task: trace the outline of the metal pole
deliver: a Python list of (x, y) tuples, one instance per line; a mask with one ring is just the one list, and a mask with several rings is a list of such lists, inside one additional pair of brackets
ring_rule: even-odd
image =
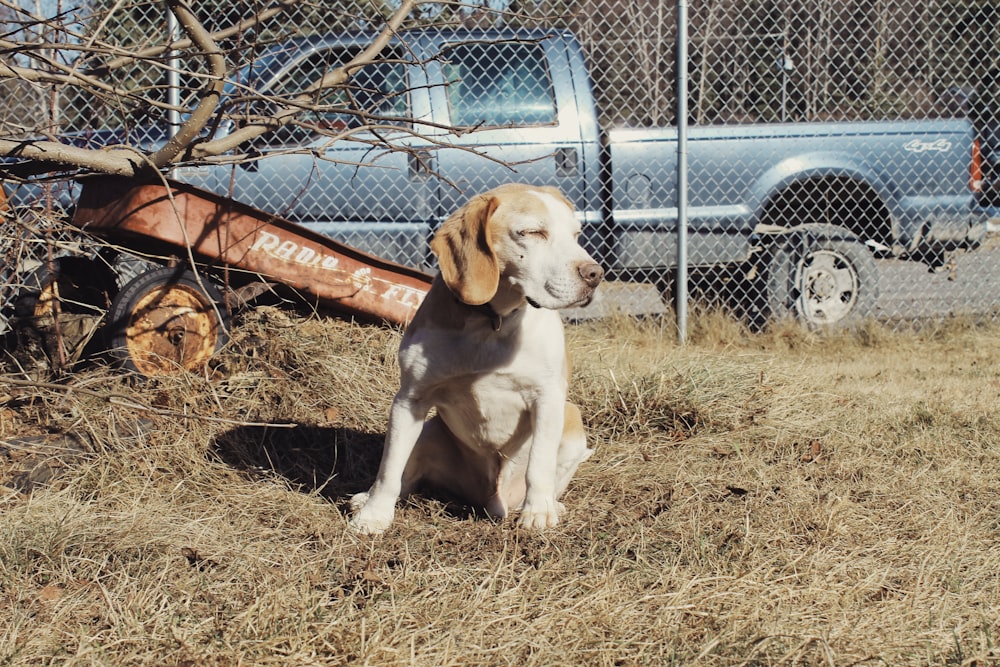
[[(181, 124), (180, 103), (180, 59), (176, 51), (172, 51), (168, 61), (167, 82), (168, 88), (167, 92), (169, 108), (167, 114), (167, 119), (169, 126), (169, 131), (171, 135), (177, 131)], [(173, 12), (168, 10), (167, 17), (168, 34), (171, 41), (178, 40), (180, 36), (180, 27), (177, 19)]]
[(687, 0), (678, 0), (677, 4), (676, 95), (677, 123), (677, 171), (676, 175), (677, 201), (677, 256), (675, 309), (679, 343), (684, 344), (686, 340), (687, 328), (688, 284), (687, 212), (687, 116), (688, 78), (687, 71), (688, 9)]

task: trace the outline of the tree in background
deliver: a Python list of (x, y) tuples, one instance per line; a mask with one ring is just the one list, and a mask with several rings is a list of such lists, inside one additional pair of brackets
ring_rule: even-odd
[[(31, 162), (123, 175), (166, 168), (176, 163), (239, 158), (231, 152), (254, 138), (292, 122), (315, 105), (316, 91), (345, 86), (353, 69), (378, 60), (381, 49), (397, 30), (421, 17), (421, 6), (442, 4), (411, 0), (384, 5), (371, 2), (343, 3), (333, 6), (288, 0), (263, 3), (202, 2), (189, 5), (180, 0), (127, 2), (101, 0), (67, 9), (57, 4), (2, 3), (8, 28), (0, 44), (10, 56), (0, 68), (0, 79), (29, 87), (38, 94), (17, 113), (8, 113), (0, 130), (0, 155)], [(259, 98), (261, 93), (245, 86), (228, 90), (226, 104), (222, 104), (227, 75), (254, 59), (267, 45), (301, 32), (306, 25), (310, 33), (364, 27), (372, 29), (371, 45), (350, 62), (326, 72), (319, 80), (304, 82), (300, 92), (266, 106), (267, 114), (241, 118), (241, 127), (224, 138), (214, 139), (210, 128), (226, 120), (231, 110), (248, 108), (241, 100)], [(143, 151), (139, 129), (162, 122), (171, 113), (180, 118), (164, 144)], [(89, 145), (87, 135), (108, 128), (118, 128), (120, 141), (137, 145), (106, 148), (107, 138)], [(178, 102), (167, 95), (173, 72)], [(177, 28), (172, 36), (167, 17), (173, 17)], [(67, 141), (65, 132), (79, 132)]]

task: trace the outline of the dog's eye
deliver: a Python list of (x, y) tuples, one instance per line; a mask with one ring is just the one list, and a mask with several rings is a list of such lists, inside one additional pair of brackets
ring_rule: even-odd
[(518, 236), (523, 237), (535, 237), (545, 240), (549, 234), (545, 230), (539, 229), (524, 229), (518, 231)]

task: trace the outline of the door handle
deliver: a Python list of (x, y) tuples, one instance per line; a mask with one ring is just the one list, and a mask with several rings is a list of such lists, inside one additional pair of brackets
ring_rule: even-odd
[(556, 149), (555, 154), (556, 176), (565, 178), (568, 177), (575, 177), (579, 175), (579, 165), (578, 152), (576, 148), (566, 147)]

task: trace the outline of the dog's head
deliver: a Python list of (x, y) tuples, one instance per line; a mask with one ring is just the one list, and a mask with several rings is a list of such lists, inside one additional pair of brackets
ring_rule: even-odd
[(461, 301), (471, 305), (480, 305), (491, 301), (500, 289), (512, 290), (534, 306), (555, 309), (588, 304), (605, 272), (579, 244), (580, 226), (575, 217), (570, 203), (557, 188), (510, 184), (476, 196), (444, 222), (431, 242), (431, 248), (437, 257), (444, 282)]

